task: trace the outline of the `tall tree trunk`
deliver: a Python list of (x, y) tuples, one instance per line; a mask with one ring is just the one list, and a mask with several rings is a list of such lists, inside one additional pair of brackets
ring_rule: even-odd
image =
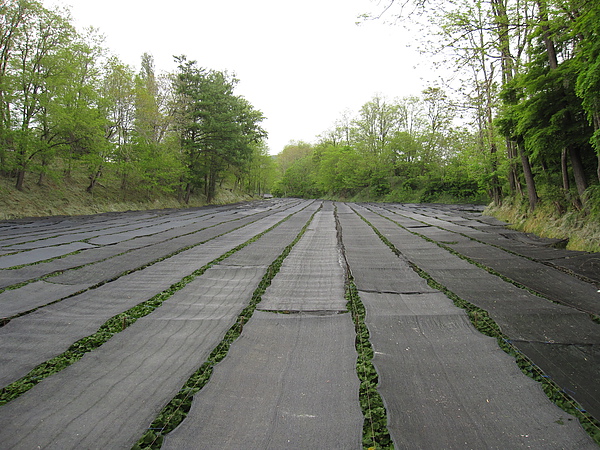
[(209, 174), (207, 190), (207, 202), (210, 203), (214, 199), (216, 190), (216, 173), (211, 166), (211, 169), (209, 170)]
[(491, 188), (493, 203), (498, 206), (502, 204), (502, 189), (500, 185), (497, 173), (498, 164), (497, 157), (497, 148), (495, 143), (491, 143), (490, 150), (492, 161), (492, 166), (493, 174), (491, 178), (492, 186)]
[(184, 199), (185, 203), (188, 204), (190, 199), (192, 190), (192, 186), (191, 182), (188, 182), (186, 186), (186, 189)]
[(20, 191), (23, 191), (24, 186), (25, 170), (21, 168), (17, 170), (17, 176), (16, 181), (15, 188)]
[(92, 193), (94, 188), (98, 181), (102, 173), (102, 166), (100, 166), (93, 174), (89, 176), (90, 182), (90, 183), (86, 189), (87, 193)]
[(600, 151), (597, 151), (597, 175), (599, 182), (600, 180)]
[(539, 11), (539, 19), (541, 23), (542, 34), (542, 38), (546, 48), (548, 57), (549, 65), (552, 70), (556, 69), (558, 67), (558, 63), (555, 45), (553, 41), (550, 36), (550, 31), (548, 25), (548, 13), (546, 0), (537, 0), (537, 3)]
[(518, 152), (515, 142), (508, 139), (506, 141), (508, 158), (509, 160), (509, 171), (508, 176), (510, 189), (512, 194), (523, 195), (521, 184), (518, 177)]
[[(595, 133), (600, 133), (600, 111), (596, 111), (593, 115), (593, 121)], [(600, 180), (600, 141), (596, 143), (595, 148), (597, 156), (597, 175), (599, 182)]]
[[(501, 61), (502, 79), (504, 85), (514, 79), (515, 68), (514, 59), (511, 53), (510, 42), (509, 18), (508, 18), (506, 0), (490, 0), (494, 16), (498, 41), (498, 46), (501, 56)], [(508, 139), (506, 139), (508, 157), (510, 162), (508, 178), (511, 192), (520, 191), (520, 186), (516, 172), (516, 167), (514, 161), (517, 155), (512, 142)], [(498, 191), (496, 195), (501, 196), (501, 191), (499, 185), (496, 181)]]
[(180, 176), (178, 185), (177, 186), (177, 200), (180, 202), (184, 201), (184, 185), (185, 181), (183, 177), (184, 176)]
[(16, 181), (15, 188), (20, 191), (22, 191), (24, 187), (24, 182), (26, 171), (27, 166), (28, 168), (27, 150), (21, 147), (25, 144), (20, 144), (17, 150), (16, 155)]
[(566, 147), (562, 149), (561, 156), (561, 168), (563, 188), (564, 195), (568, 202), (569, 202), (577, 209), (581, 209), (582, 205), (579, 196), (571, 196), (571, 184), (568, 171), (569, 151)]
[(561, 166), (562, 178), (563, 190), (567, 196), (570, 191), (570, 182), (568, 172), (568, 153), (567, 148), (563, 148), (561, 155)]
[(523, 170), (524, 175), (526, 183), (530, 210), (534, 211), (537, 205), (538, 197), (535, 182), (532, 171), (529, 159), (525, 152), (521, 143), (517, 144), (521, 159)]
[(580, 198), (583, 198), (584, 193), (587, 188), (587, 182), (579, 148), (573, 145), (569, 146), (569, 151), (574, 177), (578, 192)]
[(46, 157), (44, 157), (42, 161), (42, 168), (41, 168), (37, 184), (39, 185), (37, 186), (42, 186), (44, 183), (44, 178), (45, 170), (48, 166), (49, 165), (48, 161)]
[(491, 171), (492, 175), (490, 179), (491, 184), (490, 191), (494, 205), (502, 205), (502, 189), (500, 185), (497, 173), (498, 163), (497, 146), (495, 140), (496, 139), (494, 129), (493, 119), (492, 102), (489, 84), (486, 79), (486, 126), (489, 143), (489, 147), (491, 166)]

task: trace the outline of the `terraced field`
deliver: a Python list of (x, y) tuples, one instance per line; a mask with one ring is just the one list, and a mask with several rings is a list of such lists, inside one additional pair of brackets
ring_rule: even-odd
[(0, 222), (0, 449), (165, 448), (173, 449), (442, 448), (597, 448), (600, 437), (600, 290), (600, 255), (560, 250), (553, 241), (511, 231), (476, 207), (461, 206), (341, 203), (288, 199), (185, 210), (167, 210)]

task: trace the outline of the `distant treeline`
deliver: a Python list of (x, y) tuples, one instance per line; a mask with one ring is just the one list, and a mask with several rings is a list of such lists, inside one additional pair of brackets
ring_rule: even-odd
[(288, 146), (276, 157), (281, 177), (272, 190), (280, 196), (329, 197), (411, 202), (489, 202), (488, 184), (484, 175), (490, 163), (488, 154), (481, 151), (477, 137), (464, 126), (454, 126), (456, 110), (442, 89), (432, 87), (425, 90), (420, 97), (413, 96), (391, 100), (376, 96), (362, 106), (356, 115), (346, 111), (328, 132), (321, 134), (319, 143), (312, 145), (300, 142)]

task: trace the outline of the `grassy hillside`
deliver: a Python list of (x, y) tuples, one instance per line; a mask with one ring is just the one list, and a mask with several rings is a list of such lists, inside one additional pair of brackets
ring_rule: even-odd
[[(4, 220), (28, 217), (38, 217), (62, 215), (81, 215), (121, 211), (172, 208), (180, 208), (206, 205), (205, 197), (201, 195), (193, 195), (188, 204), (179, 202), (174, 194), (156, 194), (150, 199), (147, 193), (139, 189), (120, 190), (110, 186), (98, 185), (91, 194), (85, 191), (89, 181), (83, 177), (70, 180), (68, 183), (64, 181), (47, 181), (41, 186), (35, 183), (28, 183), (23, 191), (15, 190), (13, 180), (0, 177), (0, 220)], [(213, 204), (223, 204), (249, 200), (253, 199), (246, 194), (221, 187)]]
[(534, 213), (526, 213), (522, 207), (506, 201), (502, 207), (488, 207), (486, 213), (511, 224), (511, 229), (532, 233), (542, 237), (566, 239), (566, 249), (593, 252), (600, 252), (600, 215), (582, 211), (568, 211), (562, 214), (558, 214), (553, 206), (542, 205), (536, 209)]

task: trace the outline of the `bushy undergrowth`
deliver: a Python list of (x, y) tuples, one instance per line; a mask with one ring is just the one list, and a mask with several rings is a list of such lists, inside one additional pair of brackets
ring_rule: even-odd
[(351, 196), (350, 200), (360, 202), (381, 201), (391, 203), (433, 203), (456, 204), (468, 203), (489, 204), (489, 196), (481, 189), (475, 181), (469, 180), (421, 177), (408, 178), (404, 177), (390, 177), (384, 185), (370, 186), (357, 191)]

